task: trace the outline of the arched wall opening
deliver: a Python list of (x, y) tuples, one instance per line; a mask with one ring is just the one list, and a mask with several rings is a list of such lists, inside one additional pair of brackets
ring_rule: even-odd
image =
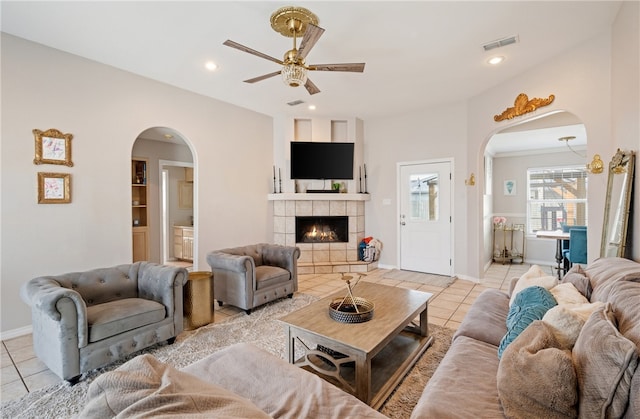
[[(133, 142), (131, 155), (132, 159), (140, 159), (146, 161), (146, 206), (147, 216), (146, 229), (135, 225), (135, 207), (132, 211), (132, 247), (135, 255), (140, 242), (146, 240), (146, 247), (147, 260), (158, 263), (178, 265), (193, 269), (197, 269), (197, 251), (198, 245), (197, 234), (198, 216), (197, 175), (196, 154), (192, 143), (176, 129), (168, 127), (151, 127), (141, 132)], [(132, 208), (135, 200), (133, 196), (136, 186), (132, 183)], [(179, 243), (175, 237), (178, 233), (182, 234)], [(146, 238), (140, 235), (146, 231)]]
[[(482, 206), (479, 212), (482, 235), (482, 249), (480, 253), (484, 267), (482, 275), (494, 261), (516, 263), (522, 262), (550, 266), (555, 266), (555, 240), (536, 238), (529, 224), (527, 170), (535, 168), (548, 168), (570, 166), (585, 167), (587, 160), (587, 139), (586, 128), (581, 119), (572, 113), (562, 110), (557, 110), (515, 122), (488, 135), (481, 148), (480, 160), (483, 171), (477, 186), (482, 189)], [(504, 218), (508, 227), (516, 224), (524, 225), (521, 239), (515, 232), (516, 244), (507, 246), (509, 251), (504, 253), (504, 247), (496, 248), (497, 241), (494, 237), (494, 217)], [(558, 140), (563, 137), (576, 137), (568, 142)], [(519, 253), (523, 257), (508, 258)]]

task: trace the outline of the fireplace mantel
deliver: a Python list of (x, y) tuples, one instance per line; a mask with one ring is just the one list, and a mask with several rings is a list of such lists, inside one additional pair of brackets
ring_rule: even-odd
[(371, 199), (371, 195), (367, 193), (280, 193), (276, 194), (268, 194), (268, 200), (271, 201), (368, 201)]

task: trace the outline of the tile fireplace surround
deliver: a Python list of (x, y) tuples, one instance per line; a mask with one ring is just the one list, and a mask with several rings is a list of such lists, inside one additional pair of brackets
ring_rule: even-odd
[[(365, 219), (364, 202), (370, 200), (370, 194), (324, 194), (302, 193), (269, 194), (268, 199), (273, 202), (273, 221), (274, 243), (300, 247), (301, 255), (298, 261), (298, 274), (352, 272), (367, 272), (377, 268), (377, 262), (367, 263), (358, 260), (358, 245), (365, 236)], [(349, 239), (347, 243), (296, 243), (295, 226), (295, 216), (348, 216), (348, 233)]]

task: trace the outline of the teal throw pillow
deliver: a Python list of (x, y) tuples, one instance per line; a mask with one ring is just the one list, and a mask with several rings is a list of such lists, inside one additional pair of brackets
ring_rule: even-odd
[(507, 332), (501, 341), (498, 350), (498, 357), (501, 358), (502, 354), (508, 345), (516, 339), (533, 321), (542, 319), (548, 310), (557, 305), (556, 301), (552, 294), (546, 289), (540, 286), (533, 286), (524, 289), (517, 294), (514, 301), (509, 310), (506, 321), (507, 328)]

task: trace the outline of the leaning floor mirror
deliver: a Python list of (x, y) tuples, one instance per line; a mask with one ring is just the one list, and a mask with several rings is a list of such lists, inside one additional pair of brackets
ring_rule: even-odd
[(635, 155), (635, 151), (623, 151), (619, 148), (609, 164), (608, 173), (607, 191), (605, 203), (603, 228), (600, 257), (627, 257), (628, 244), (631, 238), (628, 232), (630, 207), (633, 188)]

